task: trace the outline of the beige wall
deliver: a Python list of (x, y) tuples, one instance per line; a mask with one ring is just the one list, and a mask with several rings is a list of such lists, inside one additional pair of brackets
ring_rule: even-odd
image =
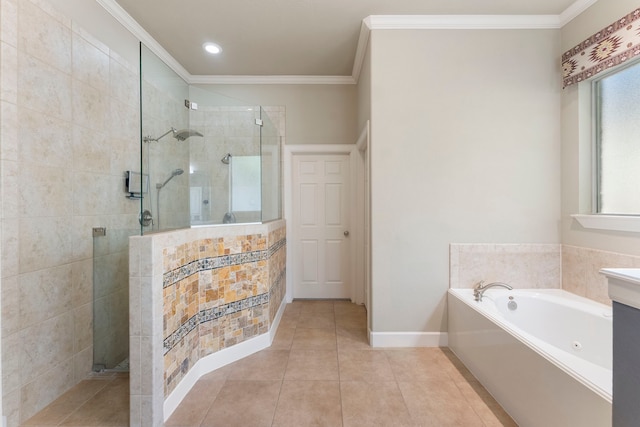
[(373, 293), (373, 332), (416, 331), (446, 331), (446, 292), (448, 285), (449, 244), (453, 242), (560, 243), (560, 111), (559, 30), (454, 31), (418, 30), (378, 30), (371, 33), (371, 113)]
[[(590, 82), (584, 82), (578, 85), (568, 86), (562, 92), (562, 243), (570, 245), (640, 256), (640, 246), (638, 242), (638, 233), (613, 232), (602, 230), (591, 230), (583, 228), (569, 215), (579, 213), (591, 213), (591, 184), (592, 176), (591, 155)], [(598, 31), (637, 8), (638, 3), (628, 0), (600, 0), (564, 27), (561, 32), (562, 38), (562, 52), (570, 49)]]
[(217, 98), (222, 105), (228, 105), (233, 102), (237, 105), (255, 105), (284, 106), (286, 110), (286, 144), (353, 144), (357, 139), (359, 130), (355, 125), (357, 118), (357, 90), (355, 85), (194, 85), (212, 93), (212, 104)]

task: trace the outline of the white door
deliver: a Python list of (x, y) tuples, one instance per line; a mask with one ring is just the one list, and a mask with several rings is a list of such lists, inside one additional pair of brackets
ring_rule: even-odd
[(294, 231), (293, 276), (293, 298), (349, 298), (351, 294), (350, 272), (349, 227), (349, 155), (294, 155), (292, 172), (293, 184), (293, 227)]

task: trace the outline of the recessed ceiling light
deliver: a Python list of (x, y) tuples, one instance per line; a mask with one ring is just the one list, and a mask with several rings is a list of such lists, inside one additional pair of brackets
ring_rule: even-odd
[(208, 42), (203, 44), (203, 47), (208, 53), (213, 54), (218, 54), (222, 52), (222, 49), (218, 44)]

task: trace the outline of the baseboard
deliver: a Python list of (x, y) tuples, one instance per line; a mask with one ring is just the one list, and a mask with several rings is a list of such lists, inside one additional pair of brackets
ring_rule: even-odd
[(286, 306), (286, 301), (283, 299), (269, 332), (204, 357), (197, 361), (196, 363), (164, 401), (163, 409), (164, 421), (168, 419), (198, 380), (203, 376), (215, 370), (269, 347), (273, 341)]
[(369, 342), (372, 347), (444, 347), (448, 346), (448, 334), (445, 332), (373, 332), (369, 329)]

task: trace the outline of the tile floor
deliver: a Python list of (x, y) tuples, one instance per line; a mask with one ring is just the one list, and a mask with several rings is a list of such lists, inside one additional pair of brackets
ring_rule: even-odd
[(239, 426), (264, 427), (341, 426), (422, 426), (426, 427), (457, 426), (472, 427), (517, 426), (512, 420), (448, 349), (434, 348), (392, 349), (373, 349), (367, 345), (365, 308), (343, 301), (295, 301), (287, 306), (273, 344), (270, 348), (211, 373), (200, 379), (166, 423), (167, 427), (218, 426), (230, 427)]
[(25, 427), (48, 426), (81, 426), (85, 427), (96, 426), (129, 427), (129, 377), (127, 373), (113, 373), (111, 374), (96, 374), (82, 381), (44, 409), (21, 425)]
[[(293, 426), (358, 426), (491, 427), (516, 425), (500, 406), (464, 367), (451, 351), (445, 348), (377, 349), (368, 346), (366, 339), (366, 314), (364, 308), (344, 301), (295, 301), (287, 306), (272, 347), (202, 377), (164, 425), (168, 427), (216, 426), (227, 427)], [(119, 375), (109, 379), (91, 378), (81, 383), (22, 426), (128, 426), (128, 378)]]

